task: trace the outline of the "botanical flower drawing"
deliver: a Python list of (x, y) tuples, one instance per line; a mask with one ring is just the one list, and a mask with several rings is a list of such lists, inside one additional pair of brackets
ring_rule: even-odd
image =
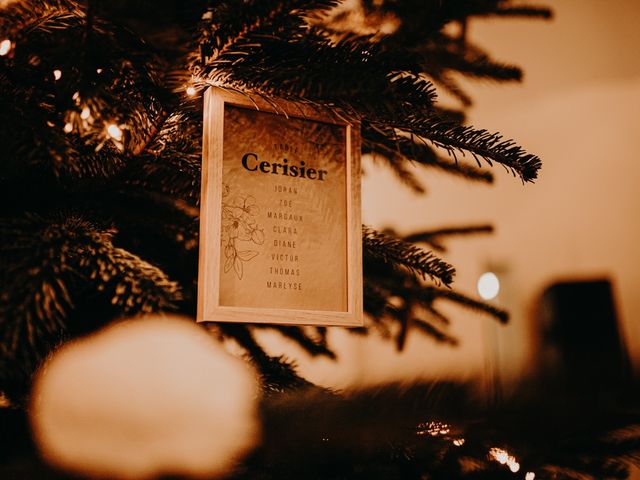
[(223, 187), (222, 213), (221, 240), (225, 256), (224, 271), (226, 273), (233, 269), (238, 279), (243, 279), (243, 262), (249, 261), (259, 255), (259, 251), (250, 249), (250, 244), (263, 245), (265, 237), (263, 229), (259, 228), (255, 217), (261, 212), (253, 196), (238, 196), (231, 198), (231, 188), (225, 183)]

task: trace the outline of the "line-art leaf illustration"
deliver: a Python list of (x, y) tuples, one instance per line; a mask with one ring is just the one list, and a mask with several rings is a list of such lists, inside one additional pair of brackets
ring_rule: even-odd
[(244, 269), (243, 262), (249, 261), (259, 255), (259, 251), (249, 249), (238, 251), (237, 242), (248, 242), (258, 245), (263, 245), (265, 238), (264, 230), (259, 227), (255, 217), (259, 215), (260, 209), (252, 195), (232, 197), (230, 185), (224, 184), (223, 189), (221, 242), (224, 247), (225, 262), (224, 273), (230, 272), (232, 268), (238, 279), (242, 280)]
[(241, 251), (237, 252), (237, 256), (242, 260), (244, 261), (248, 261), (257, 256), (259, 253), (258, 251), (246, 250), (245, 251)]

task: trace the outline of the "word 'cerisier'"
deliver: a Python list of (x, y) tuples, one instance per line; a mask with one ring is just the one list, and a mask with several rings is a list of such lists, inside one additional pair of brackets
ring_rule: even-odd
[(306, 167), (304, 161), (301, 161), (299, 165), (288, 165), (288, 159), (284, 158), (281, 163), (272, 163), (265, 161), (259, 162), (258, 156), (254, 153), (246, 153), (242, 158), (242, 164), (245, 169), (253, 172), (258, 171), (262, 173), (269, 173), (301, 178), (324, 181), (328, 172), (325, 170), (320, 170)]

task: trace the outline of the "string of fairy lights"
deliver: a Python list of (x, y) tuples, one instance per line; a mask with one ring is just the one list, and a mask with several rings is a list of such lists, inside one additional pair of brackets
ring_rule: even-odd
[[(126, 124), (114, 121), (104, 121), (101, 127), (97, 120), (97, 116), (92, 111), (90, 104), (82, 98), (80, 92), (77, 91), (73, 94), (72, 99), (76, 108), (66, 111), (64, 115), (64, 123), (62, 129), (66, 134), (71, 134), (75, 132), (80, 133), (89, 131), (102, 133), (102, 141), (97, 144), (95, 149), (98, 151), (104, 146), (107, 141), (111, 141), (120, 151), (124, 151), (124, 132), (129, 129)], [(15, 42), (7, 38), (0, 41), (0, 57), (10, 57), (16, 47)], [(193, 79), (184, 86), (184, 92), (189, 97), (195, 97), (199, 90), (194, 86), (197, 82)], [(52, 72), (53, 81), (58, 82), (63, 78), (63, 72), (60, 68), (56, 68)], [(103, 68), (97, 68), (95, 72), (99, 75), (103, 73)], [(53, 123), (49, 123), (49, 126), (53, 127)]]
[[(94, 126), (94, 117), (89, 106), (83, 103), (79, 92), (77, 91), (73, 94), (72, 99), (79, 110), (70, 110), (65, 113), (65, 122), (63, 128), (64, 133), (70, 134), (77, 130), (86, 130)], [(123, 141), (125, 125), (112, 122), (105, 122), (103, 128), (104, 136), (104, 140), (95, 147), (98, 152), (104, 145), (106, 141), (110, 140), (121, 150), (125, 149)], [(4, 57), (9, 55), (16, 46), (10, 39), (5, 39), (0, 42), (0, 56)], [(59, 69), (54, 69), (52, 73), (54, 81), (58, 81), (62, 79), (64, 73)], [(98, 68), (95, 73), (102, 74), (102, 68)]]
[[(455, 435), (451, 426), (446, 423), (438, 421), (432, 421), (419, 424), (415, 432), (419, 436), (441, 437), (451, 441), (452, 444), (457, 447), (462, 447), (466, 442), (465, 438), (459, 435)], [(515, 456), (504, 448), (496, 447), (491, 447), (487, 452), (487, 458), (491, 461), (496, 462), (507, 467), (512, 473), (517, 474), (521, 471), (521, 465)], [(524, 476), (524, 480), (535, 480), (536, 476), (535, 472), (531, 471), (527, 471)]]

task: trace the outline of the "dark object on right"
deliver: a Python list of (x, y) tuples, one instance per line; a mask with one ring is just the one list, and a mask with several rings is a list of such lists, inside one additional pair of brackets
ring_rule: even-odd
[(543, 339), (541, 364), (543, 377), (563, 382), (567, 388), (583, 391), (602, 392), (616, 390), (630, 381), (630, 368), (626, 349), (620, 337), (611, 283), (606, 278), (597, 280), (562, 282), (554, 284), (546, 289), (542, 296), (538, 317), (543, 333)]

